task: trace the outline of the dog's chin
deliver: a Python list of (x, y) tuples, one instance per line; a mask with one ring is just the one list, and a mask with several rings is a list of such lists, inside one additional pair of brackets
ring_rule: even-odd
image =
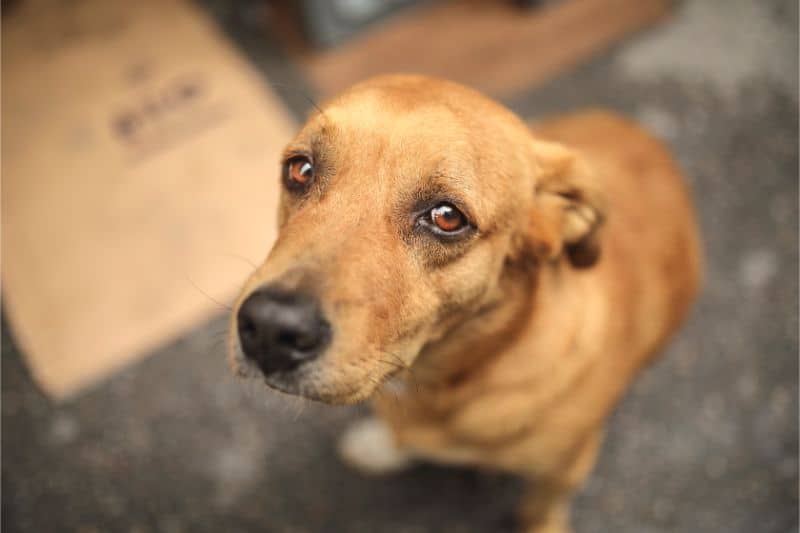
[(260, 371), (256, 371), (258, 376), (262, 378), (266, 386), (273, 390), (286, 394), (300, 397), (314, 401), (332, 405), (349, 405), (358, 403), (368, 399), (389, 380), (397, 373), (391, 372), (381, 376), (371, 374), (367, 377), (359, 376), (345, 376), (340, 374), (330, 373), (316, 365), (312, 364), (286, 372), (277, 372), (264, 376)]
[(282, 393), (301, 397), (306, 399), (331, 405), (349, 405), (358, 403), (367, 399), (374, 393), (378, 385), (372, 382), (347, 386), (343, 384), (327, 383), (323, 380), (283, 374), (274, 374), (264, 377), (265, 384), (270, 388)]

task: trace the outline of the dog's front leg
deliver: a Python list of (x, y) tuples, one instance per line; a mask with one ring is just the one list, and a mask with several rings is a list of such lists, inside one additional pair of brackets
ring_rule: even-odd
[(365, 474), (374, 475), (386, 474), (402, 470), (411, 464), (412, 456), (410, 452), (400, 447), (389, 425), (378, 417), (370, 417), (355, 422), (350, 425), (340, 439), (338, 449), (340, 457), (349, 465)]
[(581, 487), (593, 468), (602, 439), (602, 434), (599, 430), (584, 441), (566, 467), (546, 474), (541, 474), (528, 481), (519, 512), (522, 532), (529, 533), (567, 533), (571, 531), (569, 523), (569, 506), (574, 493)]
[(370, 417), (353, 423), (345, 432), (339, 442), (339, 454), (346, 463), (365, 473), (374, 475), (391, 473), (406, 468), (416, 461), (426, 461), (446, 465), (475, 464), (479, 456), (473, 448), (453, 444), (439, 425), (426, 424), (408, 425), (407, 420), (405, 425), (394, 429), (385, 421), (377, 417)]

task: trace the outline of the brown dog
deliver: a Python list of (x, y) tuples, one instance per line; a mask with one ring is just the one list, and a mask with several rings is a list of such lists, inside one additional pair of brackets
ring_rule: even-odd
[(341, 442), (344, 456), (367, 470), (389, 470), (416, 458), (502, 469), (535, 480), (537, 490), (523, 500), (522, 515), (526, 531), (566, 531), (569, 500), (593, 466), (607, 415), (636, 374), (680, 323), (697, 291), (700, 266), (698, 236), (689, 196), (675, 163), (659, 143), (625, 120), (604, 112), (586, 112), (541, 124), (532, 131), (512, 113), (476, 92), (453, 83), (417, 76), (396, 75), (376, 78), (357, 85), (316, 112), (285, 150), (278, 239), (267, 259), (246, 283), (231, 319), (230, 362), (239, 375), (262, 375), (271, 388), (330, 403), (354, 403), (392, 386), (392, 394), (376, 394), (375, 408), (381, 417), (353, 428)]

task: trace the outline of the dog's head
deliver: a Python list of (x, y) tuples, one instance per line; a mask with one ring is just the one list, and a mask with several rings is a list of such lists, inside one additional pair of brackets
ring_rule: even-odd
[(385, 76), (359, 84), (332, 101), (310, 119), (284, 151), (278, 239), (265, 262), (252, 274), (236, 303), (230, 325), (230, 362), (239, 375), (263, 374), (269, 387), (332, 403), (351, 403), (366, 398), (388, 377), (410, 366), (422, 349), (503, 297), (498, 287), (509, 270), (536, 271), (536, 265), (549, 261), (588, 267), (598, 256), (596, 232), (602, 217), (587, 168), (565, 147), (534, 139), (525, 125), (509, 111), (470, 89), (448, 82), (415, 76)]

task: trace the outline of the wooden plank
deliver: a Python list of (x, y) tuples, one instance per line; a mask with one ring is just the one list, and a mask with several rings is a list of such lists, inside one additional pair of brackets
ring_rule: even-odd
[(670, 10), (672, 0), (567, 0), (530, 11), (523, 11), (504, 1), (462, 0), (443, 2), (406, 11), (339, 47), (328, 51), (314, 51), (304, 47), (299, 39), (286, 33), (289, 24), (279, 23), (288, 50), (322, 96), (330, 96), (363, 79), (385, 72), (412, 72), (448, 78), (471, 86), (495, 96), (507, 96), (550, 80), (567, 69), (601, 52), (628, 35), (662, 19)]

